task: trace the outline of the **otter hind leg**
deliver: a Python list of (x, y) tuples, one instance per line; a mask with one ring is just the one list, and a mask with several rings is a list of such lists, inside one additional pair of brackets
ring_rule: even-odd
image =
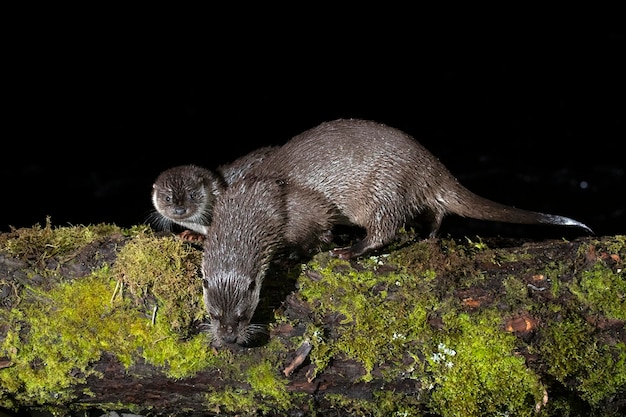
[(410, 220), (409, 225), (415, 228), (419, 231), (419, 235), (426, 239), (435, 238), (437, 235), (443, 220), (445, 213), (428, 208), (424, 208)]
[[(365, 227), (367, 234), (363, 240), (357, 242), (351, 246), (338, 248), (331, 250), (331, 255), (342, 259), (348, 259), (356, 257), (368, 252), (382, 247), (392, 241), (395, 237), (400, 226), (406, 223), (403, 216), (389, 216), (388, 213), (378, 213), (378, 215), (371, 216), (375, 219), (384, 219), (379, 222), (371, 222)], [(427, 208), (415, 215), (409, 215), (410, 222), (421, 226), (423, 235), (432, 238), (436, 237), (444, 217), (445, 213), (442, 211)]]

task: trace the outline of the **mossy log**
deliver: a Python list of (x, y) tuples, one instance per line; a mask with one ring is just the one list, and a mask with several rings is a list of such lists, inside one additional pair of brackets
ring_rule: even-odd
[(587, 237), (572, 240), (466, 239), (404, 240), (380, 253), (349, 262), (330, 258), (324, 250), (301, 263), (279, 258), (266, 279), (255, 321), (268, 325), (268, 334), (250, 347), (237, 349), (213, 348), (206, 328), (200, 283), (201, 247), (169, 235), (157, 235), (146, 225), (124, 230), (113, 225), (54, 227), (48, 223), (0, 234), (0, 406), (9, 411), (49, 409), (60, 415), (91, 410), (113, 410), (152, 415), (216, 415), (503, 416), (619, 415), (626, 405), (626, 322), (625, 236)]

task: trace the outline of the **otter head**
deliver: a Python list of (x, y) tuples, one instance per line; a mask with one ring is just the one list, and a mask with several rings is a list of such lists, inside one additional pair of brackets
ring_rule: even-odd
[(152, 190), (152, 203), (157, 212), (163, 217), (162, 222), (171, 221), (177, 223), (192, 223), (206, 225), (210, 223), (212, 207), (216, 196), (220, 191), (219, 177), (206, 169), (190, 165), (184, 165), (171, 168), (162, 172), (154, 182)]
[(210, 329), (214, 343), (220, 346), (224, 344), (230, 345), (234, 344), (245, 345), (251, 341), (252, 337), (262, 329), (261, 325), (250, 324), (251, 320), (259, 301), (260, 285), (252, 278), (236, 272), (221, 272), (211, 276), (203, 275), (203, 294), (205, 307), (210, 319)]

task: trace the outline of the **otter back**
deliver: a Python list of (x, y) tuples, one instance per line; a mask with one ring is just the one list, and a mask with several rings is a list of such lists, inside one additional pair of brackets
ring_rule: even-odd
[(479, 197), (462, 186), (441, 162), (411, 136), (397, 129), (372, 121), (353, 119), (340, 119), (321, 124), (294, 137), (268, 157), (255, 168), (256, 172), (287, 178), (291, 182), (321, 193), (352, 223), (365, 229), (367, 237), (348, 248), (337, 248), (331, 253), (342, 258), (352, 258), (391, 242), (400, 227), (418, 218), (425, 219), (430, 238), (435, 236), (445, 215), (452, 214), (478, 219), (516, 223), (539, 223), (574, 226), (590, 231), (586, 225), (570, 218), (517, 209)]

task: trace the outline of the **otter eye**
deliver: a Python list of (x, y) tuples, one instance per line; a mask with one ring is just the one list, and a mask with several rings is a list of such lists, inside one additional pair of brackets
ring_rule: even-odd
[(172, 199), (171, 196), (169, 196), (169, 195), (165, 197), (165, 201), (169, 203), (169, 201), (170, 203)]
[(212, 309), (212, 311), (209, 311), (209, 316), (212, 322), (213, 321), (221, 321), (223, 315), (220, 309)]

